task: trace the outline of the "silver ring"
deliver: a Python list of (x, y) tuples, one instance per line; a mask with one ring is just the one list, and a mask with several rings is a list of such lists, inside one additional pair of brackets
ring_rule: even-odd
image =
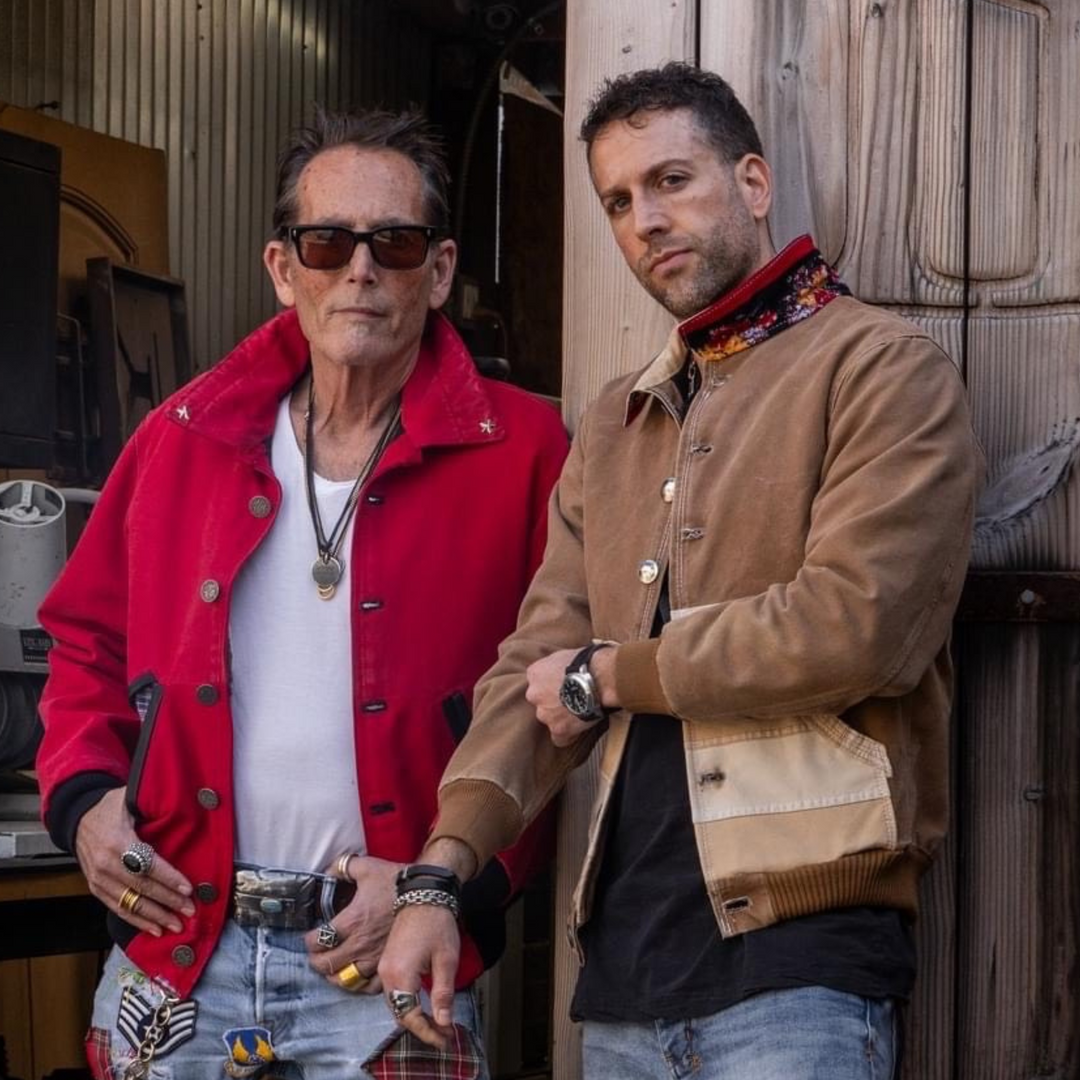
[(326, 950), (333, 949), (338, 944), (340, 939), (337, 929), (330, 923), (323, 923), (318, 927), (316, 942), (319, 947)]
[(396, 1019), (400, 1020), (420, 1005), (418, 993), (399, 990), (389, 990), (388, 997), (390, 1009)]
[(154, 849), (148, 844), (142, 841), (135, 841), (120, 856), (120, 860), (125, 870), (133, 875), (142, 876), (146, 875), (150, 872), (155, 856)]

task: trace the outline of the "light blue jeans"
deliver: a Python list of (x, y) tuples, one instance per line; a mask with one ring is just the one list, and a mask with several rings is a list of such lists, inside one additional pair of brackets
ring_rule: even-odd
[[(188, 1002), (183, 1005), (161, 1045), (167, 1050), (154, 1056), (149, 1075), (154, 1080), (212, 1080), (224, 1077), (245, 1078), (272, 1077), (284, 1080), (337, 1080), (370, 1076), (361, 1066), (381, 1044), (398, 1030), (381, 994), (350, 993), (333, 985), (310, 967), (301, 931), (242, 927), (229, 919), (214, 954)], [(144, 1001), (156, 1007), (162, 998), (119, 948), (112, 949), (96, 994), (87, 1049), (93, 1076), (121, 1080), (146, 1024)], [(457, 993), (453, 1018), (472, 1032), (480, 1047), (480, 1025), (473, 992)], [(482, 1066), (478, 1080), (487, 1080), (487, 1065)]]
[(760, 993), (718, 1013), (700, 1019), (638, 1023), (584, 1022), (583, 1059), (585, 1080), (680, 1080), (691, 1077), (695, 1080), (892, 1080), (895, 1074), (899, 1044), (897, 1008), (892, 1000), (868, 999), (819, 987), (811, 987)]

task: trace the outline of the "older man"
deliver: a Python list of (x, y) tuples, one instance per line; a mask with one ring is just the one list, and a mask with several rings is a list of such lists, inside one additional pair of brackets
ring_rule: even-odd
[[(108, 906), (116, 943), (98, 991), (87, 1049), (95, 1077), (158, 1075), (199, 1080), (215, 1075), (338, 1078), (373, 1066), (401, 1035), (379, 1000), (376, 968), (392, 917), (396, 877), (423, 889), (427, 870), (407, 866), (432, 824), (437, 779), (470, 718), (472, 687), (508, 631), (544, 546), (546, 498), (565, 456), (566, 438), (556, 411), (519, 390), (480, 378), (462, 342), (437, 310), (449, 296), (457, 251), (447, 236), (446, 167), (438, 144), (418, 116), (320, 114), (281, 156), (274, 231), (263, 258), (285, 312), (257, 330), (217, 366), (161, 405), (133, 435), (41, 617), (55, 640), (43, 709), (46, 732), (38, 762), (47, 824), (58, 843), (76, 853), (93, 892)], [(536, 834), (494, 858), (456, 907), (470, 931), (454, 976), (460, 1054), (483, 1074), (470, 984), (501, 950), (499, 909), (542, 853)]]
[[(603, 87), (582, 127), (592, 180), (620, 251), (644, 288), (678, 320), (667, 347), (644, 368), (610, 385), (584, 417), (553, 502), (548, 552), (523, 606), (519, 625), (477, 691), (477, 719), (443, 779), (439, 821), (424, 857), (466, 877), (527, 823), (607, 729), (590, 845), (573, 905), (572, 928), (584, 962), (571, 1011), (583, 1024), (584, 1064), (589, 1077), (635, 1080), (676, 1075), (763, 1080), (866, 1080), (893, 1076), (899, 1052), (897, 1005), (910, 991), (915, 963), (910, 932), (920, 877), (942, 836), (947, 812), (950, 620), (962, 586), (981, 464), (957, 371), (930, 338), (893, 315), (858, 303), (806, 236), (776, 254), (766, 228), (773, 183), (753, 122), (722, 78), (676, 63), (622, 77)], [(457, 937), (453, 923), (429, 906), (401, 912), (379, 967), (391, 1001), (417, 1035), (440, 1038), (412, 994), (430, 969), (435, 1022), (446, 1024)]]

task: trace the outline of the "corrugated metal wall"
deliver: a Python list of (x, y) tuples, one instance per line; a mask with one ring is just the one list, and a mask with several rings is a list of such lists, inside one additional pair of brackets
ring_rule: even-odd
[(0, 0), (0, 99), (24, 108), (42, 108), (51, 116), (167, 152), (169, 186), (169, 245), (172, 273), (185, 281), (195, 361), (205, 368), (274, 311), (274, 297), (260, 260), (269, 227), (276, 151), (292, 126), (310, 116), (315, 100), (331, 105), (425, 103), (431, 64), (431, 39), (404, 16), (394, 13), (392, 0)]

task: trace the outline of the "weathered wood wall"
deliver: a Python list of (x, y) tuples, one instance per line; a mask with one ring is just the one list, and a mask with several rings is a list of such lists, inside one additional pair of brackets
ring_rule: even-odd
[[(1080, 427), (1080, 0), (690, 0), (685, 4), (570, 0), (568, 31), (567, 219), (564, 400), (571, 425), (605, 379), (641, 363), (670, 324), (622, 266), (588, 184), (580, 146), (572, 140), (587, 97), (601, 77), (673, 58), (693, 59), (729, 78), (757, 120), (779, 183), (771, 225), (777, 246), (809, 230), (861, 299), (895, 308), (928, 330), (958, 363), (968, 383), (975, 426), (987, 452), (991, 480), (980, 511), (975, 568), (1058, 571), (1078, 566), (1077, 481), (1072, 472)], [(1072, 624), (1005, 625), (982, 622), (977, 604), (959, 633), (954, 828), (926, 885), (919, 934), (921, 976), (910, 1014), (907, 1080), (1004, 1080), (1080, 1076), (1076, 943), (1080, 888), (1076, 857), (1080, 748), (1077, 713), (1080, 634)], [(555, 1077), (578, 1077), (577, 1043), (564, 1020), (574, 969), (567, 958), (557, 986)], [(588, 776), (568, 799), (559, 876), (572, 877)]]

